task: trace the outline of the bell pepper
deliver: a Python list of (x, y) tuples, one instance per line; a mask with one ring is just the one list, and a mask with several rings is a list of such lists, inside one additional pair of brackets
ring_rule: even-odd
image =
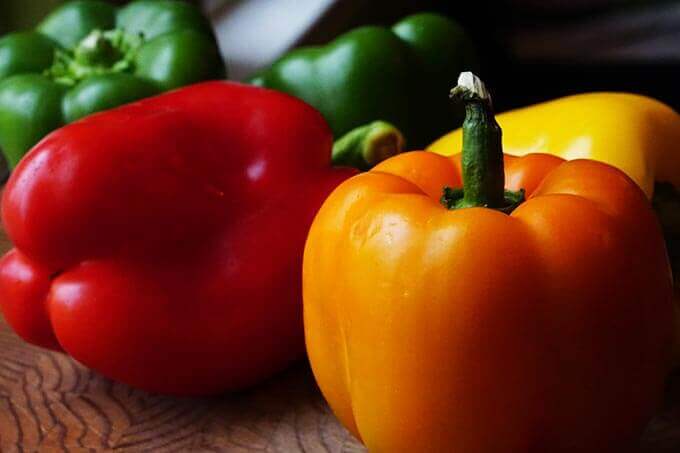
[[(656, 182), (668, 182), (680, 188), (680, 155), (674, 151), (680, 140), (680, 116), (673, 109), (661, 102), (651, 98), (634, 94), (605, 92), (574, 95), (503, 113), (497, 116), (498, 122), (503, 129), (503, 145), (506, 153), (518, 156), (539, 152), (552, 154), (568, 160), (584, 158), (605, 162), (622, 170), (638, 184), (651, 200)], [(440, 138), (427, 148), (444, 156), (454, 154), (462, 145), (462, 130), (458, 129)]]
[[(344, 34), (325, 46), (299, 48), (282, 57), (269, 68), (251, 79), (251, 83), (285, 92), (300, 98), (317, 108), (325, 117), (337, 138), (362, 125), (377, 120), (387, 120), (403, 132), (412, 146), (424, 146), (449, 129), (451, 125), (451, 107), (446, 98), (450, 82), (463, 70), (475, 69), (476, 61), (472, 43), (459, 24), (443, 16), (431, 13), (419, 13), (405, 18), (390, 28), (375, 26), (360, 27)], [(431, 114), (426, 117), (416, 113), (424, 110)]]
[(225, 77), (225, 67), (208, 21), (196, 7), (185, 2), (172, 0), (137, 0), (118, 10), (108, 2), (76, 0), (66, 3), (57, 9), (33, 30), (13, 33), (0, 38), (0, 148), (13, 168), (26, 152), (49, 132), (85, 116), (178, 87), (209, 79), (219, 79)]
[[(281, 93), (250, 86), (224, 82), (205, 82), (94, 115), (53, 132), (27, 154), (9, 178), (2, 201), (2, 216), (6, 230), (15, 247), (0, 260), (0, 306), (9, 325), (28, 342), (67, 353), (106, 376), (148, 391), (182, 395), (208, 394), (248, 386), (273, 374), (304, 354), (301, 302), (301, 263), (305, 238), (312, 220), (323, 200), (338, 183), (357, 172), (354, 168), (330, 166), (332, 135), (321, 115), (305, 103)], [(376, 140), (361, 140), (355, 151), (372, 157), (383, 152), (388, 133), (381, 124), (378, 133), (371, 127), (366, 132)]]
[(382, 162), (372, 170), (343, 182), (326, 200), (311, 226), (303, 261), (304, 321), (308, 353), (317, 382), (336, 415), (372, 452), (455, 451), (470, 453), (560, 452), (629, 452), (662, 399), (672, 342), (672, 286), (661, 232), (643, 191), (619, 169), (591, 160), (566, 161), (551, 155), (502, 156), (501, 131), (493, 116), (490, 98), (480, 80), (463, 74), (453, 94), (466, 105), (461, 156), (446, 157), (430, 152), (405, 153)]
[[(676, 364), (680, 364), (680, 155), (675, 151), (680, 141), (680, 115), (670, 107), (659, 101), (645, 96), (623, 93), (590, 93), (566, 97), (536, 105), (498, 114), (498, 121), (504, 131), (503, 140), (504, 149), (509, 154), (520, 156), (537, 152), (545, 152), (568, 160), (584, 158), (605, 162), (622, 170), (638, 184), (652, 202), (663, 229), (674, 275), (676, 298)], [(429, 146), (428, 150), (448, 156), (461, 147), (463, 130), (458, 129), (442, 137)]]

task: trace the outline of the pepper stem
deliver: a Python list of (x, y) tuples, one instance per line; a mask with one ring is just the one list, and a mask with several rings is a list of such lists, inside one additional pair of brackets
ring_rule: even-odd
[(491, 97), (482, 81), (471, 72), (462, 72), (459, 77), (457, 86), (451, 90), (451, 98), (465, 106), (465, 120), (462, 127), (463, 133), (462, 165), (463, 191), (445, 188), (441, 202), (450, 209), (456, 209), (472, 207), (487, 207), (507, 212), (523, 201), (523, 191), (516, 193), (504, 190), (505, 179), (502, 143), (502, 131), (495, 119)]
[(131, 34), (119, 29), (107, 31), (93, 30), (72, 50), (66, 50), (60, 49), (56, 50), (53, 65), (45, 71), (45, 75), (57, 82), (67, 86), (73, 86), (83, 79), (96, 75), (115, 73), (132, 72), (134, 68), (134, 59), (137, 51), (144, 41), (144, 36)]
[(121, 49), (117, 48), (114, 44), (112, 37), (99, 30), (94, 30), (81, 41), (74, 50), (74, 54), (75, 60), (84, 65), (97, 66), (111, 66), (124, 57)]
[(393, 125), (384, 121), (375, 121), (366, 125), (357, 128), (349, 132), (334, 143), (332, 154), (332, 164), (339, 166), (350, 166), (365, 171), (371, 168), (386, 159), (402, 152), (405, 147), (405, 141), (401, 132)]

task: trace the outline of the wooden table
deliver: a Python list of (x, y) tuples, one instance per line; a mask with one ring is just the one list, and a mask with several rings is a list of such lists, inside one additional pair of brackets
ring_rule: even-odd
[[(202, 452), (206, 451), (284, 453), (309, 452), (357, 453), (366, 451), (336, 420), (321, 397), (308, 367), (300, 364), (252, 390), (244, 393), (204, 399), (181, 399), (152, 395), (106, 379), (78, 364), (65, 355), (50, 352), (28, 345), (16, 337), (0, 316), (0, 452), (26, 451), (73, 452), (106, 451), (179, 451)], [(643, 441), (645, 453), (680, 452), (680, 377), (670, 381), (666, 409), (650, 424)], [(4, 253), (11, 245), (0, 229), (0, 252)]]
[[(308, 367), (302, 363), (248, 392), (207, 399), (182, 399), (152, 395), (109, 380), (80, 365), (65, 355), (46, 351), (20, 341), (0, 316), (0, 452), (31, 451), (68, 452), (109, 451), (172, 451), (279, 452), (283, 453), (310, 452), (348, 453), (366, 451), (336, 420), (321, 397)], [(4, 253), (11, 245), (0, 229), (0, 252)]]

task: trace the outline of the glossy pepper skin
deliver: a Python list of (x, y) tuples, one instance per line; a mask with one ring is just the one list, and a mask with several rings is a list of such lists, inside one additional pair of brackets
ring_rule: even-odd
[(13, 33), (0, 38), (0, 146), (11, 167), (15, 166), (24, 154), (49, 132), (82, 117), (171, 89), (201, 81), (225, 77), (225, 67), (208, 21), (195, 6), (177, 0), (137, 0), (120, 9), (102, 1), (75, 0), (60, 6), (33, 30)]
[(104, 375), (148, 391), (181, 395), (209, 394), (249, 386), (285, 367), (304, 353), (301, 307), (301, 264), (304, 242), (309, 226), (322, 201), (339, 182), (356, 173), (354, 169), (330, 167), (332, 135), (321, 115), (305, 103), (282, 93), (228, 82), (205, 82), (91, 116), (52, 133), (21, 161), (6, 186), (2, 203), (2, 219), (15, 248), (0, 260), (0, 306), (8, 323), (28, 342), (65, 352)]
[(303, 268), (304, 317), (307, 349), (317, 383), (337, 416), (372, 452), (457, 451), (472, 453), (559, 452), (629, 452), (662, 398), (672, 335), (672, 289), (662, 237), (652, 211), (642, 191), (621, 170), (590, 160), (565, 161), (547, 153), (505, 158), (505, 188), (514, 191), (524, 189), (526, 199), (508, 215), (495, 207), (464, 207), (448, 209), (440, 201), (443, 187), (468, 189), (465, 156), (445, 157), (429, 152), (411, 152), (386, 160), (369, 172), (353, 177), (339, 186), (326, 201), (314, 221), (306, 245)]
[[(459, 24), (447, 18), (433, 13), (420, 13), (403, 19), (391, 28), (372, 26), (360, 27), (344, 34), (325, 46), (296, 49), (275, 62), (272, 67), (254, 77), (252, 83), (291, 94), (304, 100), (318, 109), (330, 124), (336, 139), (357, 127), (375, 120), (384, 120), (393, 124), (403, 132), (411, 146), (425, 146), (451, 127), (451, 104), (445, 101), (451, 83), (461, 70), (470, 70), (476, 67), (473, 45)], [(425, 110), (429, 113), (426, 117), (420, 113)]]
[[(519, 156), (537, 152), (545, 152), (568, 160), (582, 158), (591, 159), (607, 163), (623, 171), (639, 185), (654, 205), (657, 216), (662, 226), (673, 269), (676, 295), (676, 319), (675, 364), (680, 366), (680, 214), (680, 154), (676, 151), (680, 140), (680, 115), (664, 103), (648, 97), (624, 93), (608, 93), (604, 92), (575, 95), (499, 114), (496, 118), (503, 129), (503, 145), (507, 153)], [(429, 150), (444, 155), (449, 155), (462, 145), (462, 130), (458, 129), (442, 137), (429, 146)]]
[[(676, 151), (680, 138), (680, 116), (673, 109), (659, 101), (645, 96), (623, 93), (590, 93), (571, 96), (499, 114), (497, 120), (503, 130), (503, 145), (506, 153), (519, 156), (537, 152), (553, 154), (567, 160), (578, 159), (591, 159), (607, 163), (622, 170), (640, 186), (651, 200), (655, 182), (668, 182), (680, 188), (680, 155)], [(459, 129), (440, 138), (427, 148), (432, 151), (444, 155), (451, 155), (461, 148), (463, 131)]]

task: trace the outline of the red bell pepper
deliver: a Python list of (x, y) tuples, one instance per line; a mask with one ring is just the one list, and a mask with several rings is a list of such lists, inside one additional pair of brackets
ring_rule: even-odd
[(356, 173), (353, 169), (331, 167), (332, 133), (319, 113), (301, 101), (273, 91), (225, 82), (200, 84), (95, 115), (54, 132), (35, 147), (13, 172), (2, 200), (2, 215), (8, 233), (16, 247), (0, 261), (0, 305), (9, 324), (28, 342), (66, 352), (79, 361), (109, 377), (149, 391), (186, 395), (208, 394), (248, 386), (285, 367), (304, 352), (301, 310), (301, 262), (305, 238), (314, 216), (324, 199), (341, 181)]

